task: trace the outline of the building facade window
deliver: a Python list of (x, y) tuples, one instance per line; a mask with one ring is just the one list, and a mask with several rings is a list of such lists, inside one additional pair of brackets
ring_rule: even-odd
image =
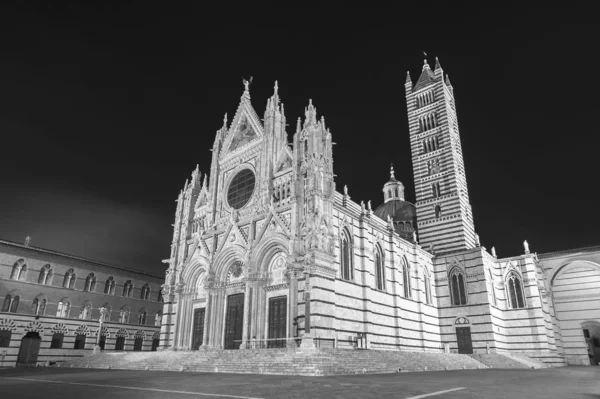
[(35, 298), (32, 304), (32, 314), (36, 315), (40, 315), (43, 316), (45, 312), (47, 300), (46, 299), (40, 298)]
[(13, 266), (12, 272), (11, 275), (11, 279), (16, 280), (24, 281), (26, 277), (27, 267), (23, 259), (19, 259)]
[(96, 283), (96, 278), (94, 274), (95, 273), (90, 273), (87, 277), (85, 282), (84, 291), (89, 292), (93, 292), (95, 291)]
[(19, 305), (20, 297), (17, 295), (13, 295), (7, 294), (5, 297), (2, 308), (2, 311), (5, 312), (16, 313)]
[(150, 295), (150, 287), (147, 285), (149, 284), (144, 284), (141, 291), (141, 299), (144, 300), (148, 300)]
[(112, 276), (108, 278), (105, 283), (104, 293), (110, 295), (114, 295), (115, 291), (115, 282), (113, 277)]
[(138, 317), (138, 324), (143, 325), (145, 325), (146, 324), (147, 314), (146, 310), (143, 308), (139, 310)]
[(85, 347), (86, 339), (86, 335), (84, 334), (77, 334), (76, 337), (74, 345), (74, 349), (84, 349)]
[(467, 302), (465, 279), (463, 272), (459, 268), (455, 268), (451, 271), (449, 280), (450, 284), (450, 293), (452, 305), (465, 305)]
[(406, 262), (406, 258), (402, 258), (402, 260), (403, 266), (402, 264), (403, 279), (404, 297), (406, 298), (410, 298), (412, 297), (410, 269), (407, 260)]
[(75, 286), (76, 276), (73, 269), (69, 269), (65, 274), (63, 282), (63, 288), (69, 288), (74, 289)]
[(91, 303), (90, 303), (86, 301), (82, 306), (80, 312), (78, 319), (88, 320), (91, 319), (92, 308)]
[(384, 260), (381, 249), (378, 245), (375, 252), (375, 272), (376, 286), (378, 290), (385, 290), (385, 269)]
[(156, 314), (155, 319), (155, 326), (156, 326), (160, 327), (162, 322), (162, 311), (159, 310)]
[(127, 280), (123, 287), (123, 292), (122, 296), (125, 297), (131, 297), (133, 290), (133, 286), (131, 280)]
[(65, 299), (63, 299), (58, 303), (56, 317), (64, 318), (68, 318), (69, 316), (70, 307), (70, 303)]
[(53, 271), (50, 266), (51, 265), (45, 265), (40, 271), (39, 277), (38, 279), (38, 283), (44, 285), (50, 285), (52, 280), (53, 275)]
[(425, 274), (424, 277), (425, 298), (427, 304), (432, 304), (432, 300), (431, 285), (430, 278), (428, 274)]
[(507, 278), (507, 284), (509, 296), (509, 307), (513, 309), (521, 308), (525, 308), (525, 299), (523, 289), (522, 280), (515, 271), (511, 271)]
[(350, 238), (350, 234), (345, 228), (341, 238), (340, 253), (341, 277), (345, 280), (353, 280), (354, 276), (353, 269), (352, 242)]
[(119, 317), (119, 322), (125, 324), (129, 322), (129, 309), (125, 306), (120, 310)]

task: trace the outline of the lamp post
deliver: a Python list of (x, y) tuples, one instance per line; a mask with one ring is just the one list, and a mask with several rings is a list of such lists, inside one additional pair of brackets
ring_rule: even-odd
[(101, 337), (102, 335), (102, 331), (104, 319), (107, 313), (107, 308), (103, 307), (99, 308), (100, 313), (99, 322), (99, 327), (97, 335), (96, 344), (94, 348), (94, 353), (99, 353), (102, 349), (100, 346)]

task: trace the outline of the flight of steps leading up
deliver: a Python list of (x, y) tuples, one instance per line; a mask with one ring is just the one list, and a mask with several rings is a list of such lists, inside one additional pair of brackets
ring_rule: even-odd
[(441, 353), (364, 350), (322, 349), (304, 350), (266, 349), (261, 350), (216, 350), (185, 352), (110, 352), (92, 355), (67, 362), (60, 367), (129, 369), (148, 370), (165, 370), (199, 372), (213, 372), (249, 374), (303, 375), (312, 376), (407, 372), (408, 371), (422, 371), (470, 369), (487, 368), (484, 364), (466, 355)]
[(470, 354), (469, 356), (484, 364), (490, 368), (503, 368), (507, 369), (514, 368), (543, 368), (540, 366), (536, 367), (519, 359), (513, 358), (502, 354), (492, 353), (488, 354), (479, 353), (475, 354)]

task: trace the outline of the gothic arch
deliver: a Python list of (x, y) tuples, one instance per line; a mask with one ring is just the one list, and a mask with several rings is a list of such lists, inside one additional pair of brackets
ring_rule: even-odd
[(244, 260), (245, 251), (243, 247), (239, 245), (235, 244), (230, 246), (220, 253), (216, 257), (214, 264), (215, 277), (217, 282), (225, 282), (229, 268), (234, 261), (239, 260)]
[(600, 264), (591, 261), (585, 260), (572, 260), (568, 262), (557, 266), (556, 266), (548, 273), (547, 280), (547, 287), (552, 287), (556, 278), (558, 277), (558, 275), (571, 269), (582, 266), (582, 264), (596, 270), (600, 270)]
[(209, 262), (205, 257), (196, 258), (185, 267), (182, 273), (181, 278), (186, 284), (191, 284), (196, 285), (198, 280), (202, 274), (208, 271)]
[(74, 335), (80, 335), (91, 336), (91, 334), (90, 330), (88, 326), (82, 324), (74, 331)]
[(256, 248), (254, 258), (255, 262), (254, 263), (260, 273), (268, 273), (268, 268), (274, 256), (281, 252), (287, 256), (289, 253), (288, 246), (288, 242), (281, 233), (273, 235), (263, 242)]

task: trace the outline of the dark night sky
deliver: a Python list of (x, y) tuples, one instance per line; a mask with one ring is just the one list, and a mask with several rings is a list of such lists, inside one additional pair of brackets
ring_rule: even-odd
[(483, 8), (421, 2), (390, 9), (353, 8), (341, 5), (329, 10), (321, 7), (253, 9), (249, 4), (218, 10), (199, 2), (175, 9), (170, 2), (94, 6), (91, 2), (68, 6), (3, 2), (0, 8), (0, 133), (2, 140), (0, 163), (0, 238), (21, 242), (30, 234), (32, 245), (162, 274), (169, 255), (176, 196), (198, 163), (202, 172), (209, 170), (212, 144), (225, 112), (232, 118), (243, 90), (242, 77), (254, 76), (251, 93), (256, 112), (261, 116), (276, 79), (288, 120), (289, 140), (310, 97), (330, 128), (335, 142), (334, 162), (338, 191), (347, 183), (352, 200), (372, 200), (374, 208), (382, 202), (381, 187), (387, 181), (390, 161), (396, 164), (396, 175), (406, 186), (407, 200), (414, 201), (404, 84), (407, 69), (415, 82), (421, 70), (424, 49), (432, 67), (437, 55), (454, 86), (468, 183), (477, 231), (488, 250), (494, 244), (500, 257), (521, 254), (524, 238), (535, 253), (600, 244), (600, 210), (596, 205), (598, 127), (593, 123), (599, 104), (597, 33), (592, 14), (572, 8), (574, 3), (562, 3), (561, 8)]

